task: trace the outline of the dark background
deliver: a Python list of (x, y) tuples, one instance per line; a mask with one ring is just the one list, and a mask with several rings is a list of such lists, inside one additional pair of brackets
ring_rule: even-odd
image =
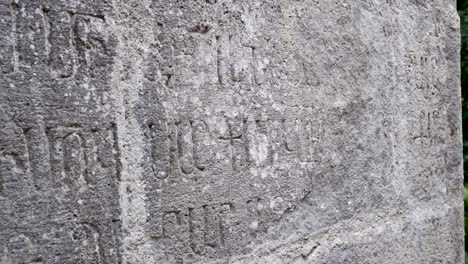
[[(461, 75), (462, 103), (463, 132), (463, 143), (464, 165), (464, 182), (465, 186), (464, 190), (465, 218), (465, 242), (466, 240), (466, 236), (468, 229), (468, 219), (467, 215), (468, 207), (468, 165), (467, 167), (468, 161), (468, 102), (463, 99), (468, 96), (468, 27), (468, 0), (458, 0), (457, 8), (460, 16), (461, 30)], [(465, 263), (468, 263), (468, 255), (466, 251), (468, 251), (468, 247), (466, 243), (465, 244)]]

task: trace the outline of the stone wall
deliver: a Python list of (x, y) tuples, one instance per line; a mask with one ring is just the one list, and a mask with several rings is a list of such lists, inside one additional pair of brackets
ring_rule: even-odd
[(454, 4), (440, 0), (318, 1), (146, 0), (64, 1), (0, 0), (0, 259), (0, 263), (358, 263), (463, 263), (462, 155), (459, 80), (459, 22)]

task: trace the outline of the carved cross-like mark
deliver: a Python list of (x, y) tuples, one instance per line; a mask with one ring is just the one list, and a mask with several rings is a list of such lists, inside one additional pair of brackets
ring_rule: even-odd
[(323, 132), (321, 124), (315, 124), (309, 119), (294, 118), (278, 119), (255, 120), (248, 118), (243, 118), (232, 119), (230, 118), (226, 120), (229, 132), (229, 135), (225, 135), (219, 138), (225, 140), (229, 140), (230, 144), (231, 160), (233, 171), (242, 171), (248, 166), (269, 166), (273, 165), (281, 159), (285, 154), (295, 156), (302, 162), (311, 162), (316, 161), (317, 145)]
[(239, 118), (231, 119), (230, 118), (226, 120), (229, 133), (227, 138), (221, 138), (229, 141), (231, 150), (230, 151), (232, 170), (238, 172), (244, 170), (247, 164), (247, 159), (246, 155), (247, 151), (245, 143), (245, 123), (243, 119)]

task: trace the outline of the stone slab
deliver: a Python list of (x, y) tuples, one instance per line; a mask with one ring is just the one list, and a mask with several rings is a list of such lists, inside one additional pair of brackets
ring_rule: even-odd
[(0, 263), (395, 263), (463, 263), (462, 157), (459, 68), (459, 21), (454, 3), (440, 0), (318, 1), (313, 0), (245, 1), (215, 0), (192, 1), (132, 0), (95, 1), (87, 0), (61, 1), (0, 0), (0, 248)]

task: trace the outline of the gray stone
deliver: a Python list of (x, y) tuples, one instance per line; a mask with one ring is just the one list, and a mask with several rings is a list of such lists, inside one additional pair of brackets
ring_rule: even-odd
[(463, 263), (462, 156), (459, 75), (459, 24), (454, 1), (432, 0), (258, 1), (208, 0), (186, 1), (141, 0), (14, 0), (0, 0), (0, 263), (286, 263)]

